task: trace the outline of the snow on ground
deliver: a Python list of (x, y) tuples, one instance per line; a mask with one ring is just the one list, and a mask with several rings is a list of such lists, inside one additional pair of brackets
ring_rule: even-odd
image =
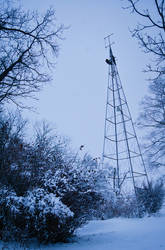
[(33, 244), (27, 248), (21, 248), (15, 245), (0, 244), (1, 250), (3, 245), (8, 246), (9, 247), (4, 249), (35, 249), (56, 250), (160, 250), (158, 249), (165, 250), (165, 210), (160, 213), (161, 214), (151, 217), (147, 217), (140, 219), (136, 218), (132, 219), (122, 218), (115, 218), (107, 220), (101, 221), (92, 221), (83, 227), (77, 230), (76, 235), (74, 242), (70, 243), (60, 243), (52, 245), (43, 245), (37, 246)]

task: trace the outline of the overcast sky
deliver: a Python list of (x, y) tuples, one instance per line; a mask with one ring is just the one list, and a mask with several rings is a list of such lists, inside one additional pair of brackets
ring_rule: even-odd
[(128, 28), (134, 28), (138, 20), (137, 15), (131, 15), (128, 10), (123, 10), (122, 7), (126, 1), (114, 0), (27, 0), (29, 1), (19, 0), (24, 7), (30, 9), (36, 9), (39, 11), (44, 11), (50, 6), (55, 7), (57, 18), (57, 23), (62, 23), (66, 26), (70, 26), (70, 28), (64, 32), (65, 40), (60, 42), (61, 48), (56, 67), (53, 72), (53, 82), (51, 86), (46, 86), (42, 92), (38, 95), (39, 99), (35, 104), (38, 114), (25, 112), (26, 116), (33, 121), (44, 119), (54, 123), (58, 131), (62, 134), (70, 137), (72, 141), (73, 147), (78, 149), (81, 144), (85, 144), (85, 150), (91, 153), (95, 158), (102, 154), (104, 128), (105, 105), (106, 101), (107, 76), (108, 70), (105, 60), (109, 55), (104, 46), (104, 37), (114, 32), (112, 39), (115, 43), (113, 46), (113, 51), (117, 61), (119, 72), (134, 121), (136, 119), (139, 111), (139, 103), (146, 92), (147, 80), (147, 76), (142, 71), (149, 60), (143, 52), (139, 49), (138, 42), (132, 38)]

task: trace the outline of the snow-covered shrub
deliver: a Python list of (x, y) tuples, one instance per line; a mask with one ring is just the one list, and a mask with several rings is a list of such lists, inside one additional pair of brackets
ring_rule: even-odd
[(117, 198), (114, 211), (118, 213), (119, 215), (119, 216), (131, 218), (132, 217), (137, 217), (139, 216), (138, 211), (137, 203), (136, 198), (134, 194), (128, 194), (123, 196), (117, 197)]
[(150, 181), (149, 186), (145, 184), (140, 188), (136, 188), (136, 196), (135, 193), (128, 195), (130, 194), (121, 194), (116, 196), (115, 194), (111, 193), (111, 197), (108, 196), (104, 201), (102, 208), (103, 212), (103, 218), (121, 217), (142, 217), (146, 214), (150, 214), (158, 212), (161, 208), (164, 200), (165, 191), (164, 190), (163, 183), (158, 181), (155, 185), (151, 182)]
[(7, 191), (5, 186), (5, 188), (1, 189), (0, 214), (0, 235), (3, 240), (15, 239), (19, 240), (34, 237), (43, 242), (52, 242), (63, 241), (70, 236), (73, 232), (75, 228), (71, 226), (72, 224), (73, 212), (71, 212), (69, 208), (61, 202), (59, 198), (52, 193), (48, 193), (44, 190), (40, 188), (32, 190), (27, 192), (26, 196), (17, 196), (14, 191)]
[(153, 182), (150, 182), (149, 185), (143, 184), (142, 188), (138, 188), (137, 191), (137, 196), (139, 205), (144, 213), (146, 213), (146, 212), (150, 214), (158, 212), (161, 208), (164, 200), (165, 191), (163, 186), (163, 182), (159, 182), (159, 181), (154, 184)]
[(154, 183), (150, 182), (149, 185), (143, 184), (141, 188), (136, 188), (136, 197), (134, 192), (134, 194), (121, 194), (116, 196), (115, 194), (111, 193), (110, 194), (104, 201), (103, 208), (103, 218), (109, 218), (122, 216), (123, 217), (142, 217), (146, 214), (150, 214), (158, 212), (161, 208), (164, 200), (165, 191), (164, 190), (163, 183), (161, 182)]
[(72, 227), (72, 222), (73, 214), (68, 207), (64, 205), (61, 201), (55, 194), (46, 192), (46, 191), (40, 188), (37, 189), (33, 190), (32, 192), (28, 191), (27, 197), (25, 197), (25, 204), (28, 210), (29, 214), (31, 214), (33, 223), (32, 224), (30, 220), (31, 233), (32, 231), (34, 232), (32, 236), (36, 237), (39, 241), (50, 242), (64, 241), (66, 239), (72, 234), (75, 228)]
[(133, 217), (137, 217), (138, 215), (138, 211), (136, 199), (135, 195), (120, 195), (116, 196), (116, 194), (111, 192), (104, 200), (103, 207), (102, 205), (102, 210), (103, 218), (106, 219), (116, 217), (126, 217), (128, 218)]
[[(45, 189), (56, 194), (59, 197), (61, 197), (61, 201), (67, 206), (74, 212), (74, 221), (75, 225), (80, 226), (88, 220), (94, 217), (98, 217), (101, 202), (103, 198), (101, 194), (97, 189), (97, 180), (98, 176), (97, 169), (98, 168), (95, 163), (90, 157), (86, 155), (85, 158), (87, 158), (84, 165), (84, 157), (83, 160), (78, 159), (73, 161), (65, 162), (58, 170), (54, 169), (51, 169), (45, 173), (44, 179), (43, 181)], [(95, 171), (92, 170), (95, 169)]]
[(78, 155), (71, 152), (66, 141), (57, 135), (53, 135), (48, 126), (44, 123), (43, 129), (37, 129), (37, 133), (33, 141), (27, 143), (22, 135), (21, 129), (24, 127), (17, 124), (8, 122), (4, 119), (0, 126), (0, 139), (3, 143), (0, 146), (0, 237), (5, 240), (14, 239), (20, 240), (35, 237), (40, 241), (51, 242), (63, 241), (73, 234), (74, 230), (89, 219), (98, 216), (100, 204), (102, 200), (102, 196), (99, 190), (98, 186), (100, 171), (96, 162), (92, 157), (86, 155), (81, 159)]

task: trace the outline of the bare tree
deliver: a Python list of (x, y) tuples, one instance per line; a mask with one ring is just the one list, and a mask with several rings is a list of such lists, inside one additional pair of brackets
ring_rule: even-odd
[(165, 18), (164, 14), (165, 10), (165, 1), (163, 0), (151, 0), (148, 4), (148, 8), (144, 8), (147, 4), (140, 0), (128, 0), (128, 1), (130, 5), (126, 8), (131, 9), (131, 13), (135, 13), (143, 18), (144, 18), (144, 20), (143, 24), (138, 24), (136, 28), (132, 31), (132, 35), (137, 38), (140, 44), (140, 45), (146, 53), (150, 53), (154, 55), (155, 61), (154, 66), (148, 65), (147, 66), (147, 70), (145, 71), (151, 71), (160, 74), (165, 73), (164, 63), (165, 61), (165, 36), (164, 38), (165, 32)]
[(143, 99), (142, 106), (143, 108), (141, 113), (139, 117), (141, 127), (147, 128), (147, 134), (146, 139), (147, 139), (145, 147), (146, 149), (146, 153), (148, 156), (149, 165), (153, 167), (154, 166), (159, 167), (164, 166), (165, 160), (165, 78), (161, 77), (158, 78), (151, 83), (150, 82), (149, 89), (150, 93), (146, 96)]
[[(164, 166), (165, 162), (165, 64), (165, 9), (165, 0), (153, 0), (149, 3), (144, 3), (144, 1), (138, 0), (128, 0), (129, 4), (130, 4), (128, 8), (134, 13), (135, 13), (145, 19), (143, 24), (138, 24), (136, 28), (132, 31), (132, 35), (136, 37), (140, 43), (141, 46), (146, 53), (150, 53), (153, 57), (155, 59), (153, 65), (147, 65), (147, 72), (157, 73), (155, 78), (149, 81), (149, 91), (148, 95), (143, 98), (142, 105), (142, 111), (139, 117), (140, 123), (143, 127), (147, 128), (147, 137), (146, 135), (147, 140), (146, 145), (147, 149), (146, 153), (147, 153), (150, 165), (159, 167)], [(148, 8), (144, 7), (148, 5)]]
[(0, 104), (11, 101), (19, 105), (18, 97), (34, 97), (34, 93), (39, 91), (43, 85), (51, 80), (50, 74), (48, 74), (50, 68), (55, 65), (55, 60), (53, 56), (57, 56), (59, 49), (58, 40), (62, 38), (62, 33), (64, 30), (63, 24), (57, 27), (56, 23), (55, 12), (52, 8), (48, 9), (44, 15), (41, 15), (37, 12), (26, 11), (19, 7), (13, 7), (12, 4), (4, 0), (1, 8), (0, 9), (1, 16), (0, 17)]

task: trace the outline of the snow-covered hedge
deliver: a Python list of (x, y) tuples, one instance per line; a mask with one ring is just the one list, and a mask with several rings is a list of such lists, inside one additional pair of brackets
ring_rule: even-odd
[(72, 234), (75, 228), (73, 224), (73, 214), (68, 207), (61, 202), (59, 198), (54, 195), (53, 193), (49, 193), (44, 190), (40, 188), (35, 189), (27, 192), (26, 196), (17, 196), (14, 191), (8, 191), (5, 187), (0, 190), (0, 194), (1, 198), (0, 203), (0, 232), (1, 238), (6, 240), (13, 239), (23, 239), (27, 238), (36, 237), (40, 241), (49, 242), (49, 241), (53, 242), (65, 240), (69, 236)]

